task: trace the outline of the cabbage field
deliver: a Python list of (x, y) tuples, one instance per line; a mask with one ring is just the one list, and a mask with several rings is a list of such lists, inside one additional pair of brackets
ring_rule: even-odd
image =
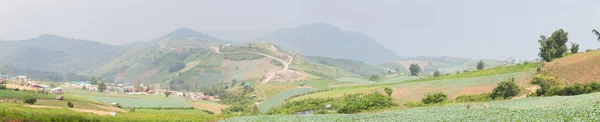
[[(600, 121), (600, 108), (599, 99), (600, 93), (573, 96), (537, 97), (526, 98), (515, 100), (500, 101), (485, 103), (477, 103), (478, 108), (474, 109), (467, 109), (466, 104), (455, 104), (438, 107), (415, 108), (389, 111), (379, 113), (359, 114), (341, 114), (319, 115), (306, 115), (302, 116), (288, 115), (256, 116), (252, 116), (231, 118), (223, 121), (228, 122), (251, 121), (262, 121), (266, 122), (277, 121), (332, 121), (383, 121), (387, 122), (392, 121)], [(488, 104), (488, 108), (483, 109), (484, 104)]]

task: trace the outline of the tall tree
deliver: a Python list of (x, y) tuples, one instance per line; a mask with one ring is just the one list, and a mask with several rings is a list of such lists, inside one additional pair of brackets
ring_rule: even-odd
[(568, 40), (568, 33), (566, 32), (562, 29), (561, 29), (552, 33), (552, 35), (548, 38), (542, 35), (538, 41), (541, 45), (539, 54), (537, 54), (541, 57), (546, 61), (551, 61), (554, 59), (562, 57), (568, 50), (566, 43)]
[(441, 76), (441, 72), (440, 72), (436, 70), (433, 75), (434, 77), (438, 77)]
[(414, 63), (410, 65), (409, 69), (411, 73), (411, 75), (416, 76), (418, 75), (421, 70), (420, 66), (418, 64)]
[(485, 64), (481, 59), (479, 63), (478, 61), (477, 68), (479, 70), (483, 70), (485, 68)]
[(98, 84), (98, 77), (97, 76), (94, 76), (90, 77), (90, 84)]
[(593, 33), (597, 36), (598, 36), (598, 39), (596, 40), (600, 41), (600, 32), (599, 32), (595, 29), (593, 29), (592, 32)]
[(579, 48), (579, 44), (575, 43), (571, 43), (571, 49), (570, 50), (572, 54), (574, 54), (578, 53)]
[(106, 86), (103, 80), (102, 83), (101, 81), (98, 85), (98, 88), (99, 92), (104, 92), (102, 91), (106, 90)]

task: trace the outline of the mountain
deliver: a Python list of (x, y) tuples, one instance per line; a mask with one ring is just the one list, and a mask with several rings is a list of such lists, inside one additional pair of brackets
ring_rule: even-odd
[(167, 88), (185, 90), (196, 90), (201, 86), (218, 84), (223, 83), (260, 82), (280, 82), (305, 80), (311, 78), (328, 78), (358, 76), (326, 65), (317, 64), (306, 61), (299, 56), (286, 52), (271, 44), (262, 42), (245, 44), (232, 45), (227, 42), (205, 35), (186, 30), (182, 31), (180, 29), (154, 40), (155, 43), (148, 46), (130, 51), (108, 63), (101, 67), (94, 75), (109, 79), (113, 79), (117, 82), (124, 82), (136, 84), (160, 84), (161, 88)]
[[(379, 66), (390, 69), (399, 70), (402, 72), (408, 72), (410, 65), (414, 63), (419, 65), (424, 73), (432, 73), (438, 70), (443, 73), (454, 73), (458, 71), (463, 72), (461, 71), (468, 70), (476, 70), (476, 65), (480, 60), (466, 58), (446, 56), (439, 57), (427, 56), (417, 56), (419, 57), (406, 58), (401, 60), (397, 60), (390, 62), (379, 64)], [(506, 61), (495, 60), (485, 59), (483, 61), (485, 64), (486, 68), (494, 67), (505, 64), (510, 64)]]
[(98, 68), (103, 64), (104, 64), (129, 50), (125, 48), (86, 40), (68, 38), (45, 34), (29, 40), (11, 41), (0, 41), (0, 61), (0, 65), (14, 65), (20, 68), (55, 72), (82, 73), (84, 74)]
[(67, 73), (67, 74), (60, 72), (55, 72), (43, 71), (31, 69), (25, 69), (17, 67), (13, 65), (5, 65), (1, 67), (0, 68), (0, 73), (5, 73), (10, 77), (15, 77), (21, 75), (27, 76), (27, 78), (46, 81), (85, 81), (89, 80), (88, 77), (72, 73)]
[(123, 46), (130, 49), (134, 49), (146, 47), (159, 42), (159, 41), (169, 39), (175, 39), (180, 38), (178, 39), (187, 38), (192, 38), (195, 40), (201, 40), (206, 42), (215, 41), (219, 42), (223, 42), (223, 41), (208, 35), (189, 28), (181, 28), (173, 31), (159, 38), (149, 41), (144, 41), (136, 42)]
[(378, 75), (384, 73), (386, 73), (390, 70), (386, 70), (378, 67), (379, 66), (374, 66), (360, 61), (356, 61), (347, 59), (339, 59), (326, 57), (314, 56), (303, 56), (303, 58), (314, 63), (316, 63), (331, 66), (340, 69), (344, 70), (351, 73), (357, 74), (364, 77), (369, 77), (373, 75)]
[(300, 26), (293, 28), (289, 28), (280, 30), (261, 38), (257, 39), (257, 41), (266, 41), (282, 47), (282, 48), (291, 52), (296, 52), (303, 55), (329, 57), (347, 59), (361, 61), (369, 63), (380, 63), (400, 59), (400, 57), (392, 51), (382, 46), (364, 34), (357, 32), (351, 32), (342, 30), (330, 24), (316, 23), (318, 24), (312, 24)]

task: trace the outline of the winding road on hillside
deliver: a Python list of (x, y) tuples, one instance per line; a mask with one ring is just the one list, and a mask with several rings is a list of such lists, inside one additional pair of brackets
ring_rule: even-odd
[(285, 71), (289, 70), (289, 66), (292, 62), (293, 61), (293, 57), (288, 55), (289, 61), (287, 62), (283, 60), (277, 58), (270, 55), (264, 54), (264, 53), (248, 51), (236, 52), (221, 52), (220, 49), (221, 48), (214, 47), (210, 48), (213, 49), (216, 53), (252, 53), (262, 55), (271, 59), (273, 59), (280, 62), (284, 65), (282, 69), (282, 70), (275, 72), (271, 73), (265, 78), (260, 82), (263, 84), (267, 83), (274, 77), (277, 72)]

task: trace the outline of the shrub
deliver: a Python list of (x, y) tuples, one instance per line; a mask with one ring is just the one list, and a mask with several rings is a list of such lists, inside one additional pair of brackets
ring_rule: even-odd
[(266, 114), (270, 115), (277, 114), (294, 114), (299, 111), (318, 110), (325, 109), (324, 105), (331, 104), (331, 109), (339, 108), (338, 107), (338, 105), (333, 103), (337, 103), (331, 98), (307, 98), (309, 99), (304, 99), (296, 101), (287, 102), (282, 105), (278, 107), (273, 108), (266, 113)]
[(6, 86), (4, 84), (0, 84), (0, 89), (6, 89)]
[(492, 99), (501, 98), (505, 99), (513, 97), (519, 94), (520, 88), (516, 83), (514, 78), (511, 78), (506, 81), (499, 82), (497, 87), (493, 89), (492, 93), (490, 96)]
[(422, 102), (426, 104), (439, 103), (444, 101), (447, 100), (448, 95), (446, 93), (440, 92), (436, 92), (438, 93), (429, 93), (425, 94), (425, 96), (422, 100)]
[(436, 70), (433, 75), (435, 77), (441, 76), (441, 73), (440, 72)]
[(69, 100), (67, 104), (67, 105), (69, 108), (73, 108), (74, 106)]
[(36, 103), (37, 101), (35, 98), (29, 95), (27, 95), (23, 97), (24, 103), (32, 105)]
[(490, 97), (492, 93), (481, 93), (483, 94), (466, 95), (461, 95), (455, 98), (455, 101), (458, 102), (485, 102), (495, 100)]
[(391, 97), (391, 95), (393, 92), (393, 90), (391, 88), (387, 87), (385, 88), (384, 89), (385, 93), (389, 96)]
[(485, 64), (481, 59), (480, 62), (478, 62), (477, 66), (476, 66), (478, 70), (483, 70), (485, 68)]
[(214, 114), (214, 112), (206, 110), (200, 110), (209, 114)]
[(411, 73), (411, 75), (416, 76), (418, 75), (421, 70), (420, 66), (418, 64), (414, 63), (410, 65), (409, 69)]
[(540, 86), (540, 89), (536, 90), (536, 96), (548, 96), (557, 95), (562, 91), (560, 90), (564, 87), (564, 83), (561, 81), (552, 76), (546, 76), (538, 74), (539, 75), (535, 75), (532, 81), (532, 83)]
[(135, 112), (137, 110), (135, 108), (131, 108), (129, 112)]
[(391, 97), (383, 95), (377, 92), (365, 95), (359, 94), (352, 94), (346, 95), (343, 97), (341, 102), (343, 105), (338, 111), (338, 113), (343, 113), (347, 114), (358, 113), (364, 111), (372, 110), (382, 108), (384, 108), (396, 105), (391, 98)]

